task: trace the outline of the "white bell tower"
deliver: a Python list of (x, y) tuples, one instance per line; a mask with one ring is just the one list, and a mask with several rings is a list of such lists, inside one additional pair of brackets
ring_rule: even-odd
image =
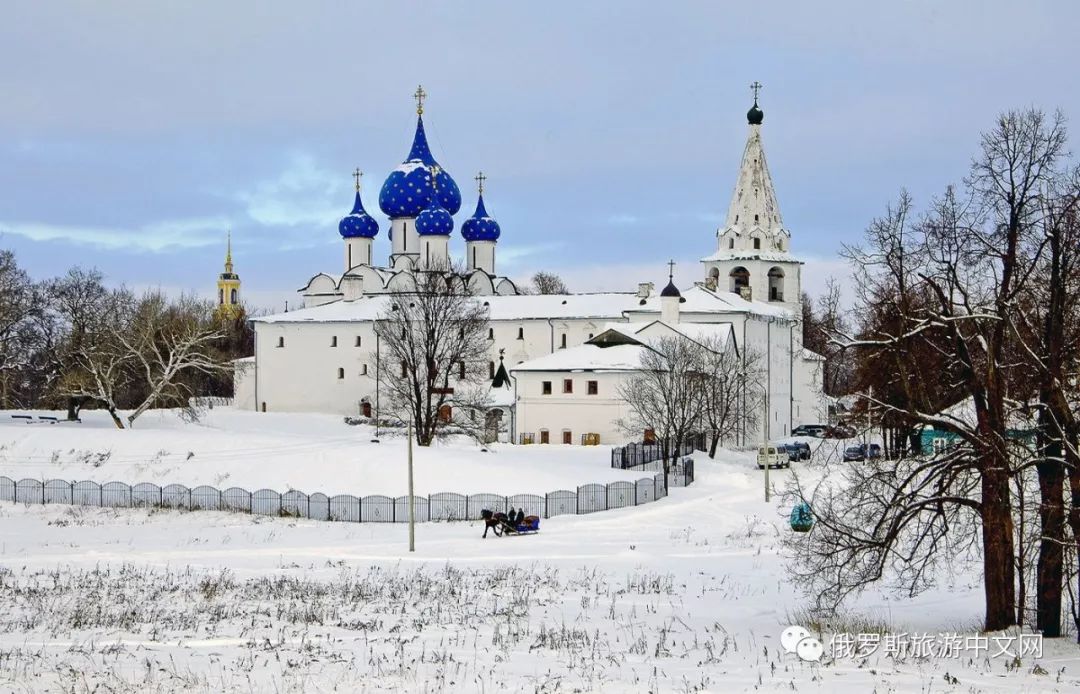
[(779, 303), (801, 315), (801, 262), (790, 254), (790, 233), (784, 226), (761, 140), (761, 131), (764, 115), (758, 105), (758, 94), (762, 84), (755, 82), (751, 85), (754, 95), (754, 104), (747, 114), (749, 130), (735, 188), (724, 225), (717, 232), (717, 249), (714, 254), (702, 259), (706, 272), (706, 285), (720, 292), (733, 292), (750, 300)]

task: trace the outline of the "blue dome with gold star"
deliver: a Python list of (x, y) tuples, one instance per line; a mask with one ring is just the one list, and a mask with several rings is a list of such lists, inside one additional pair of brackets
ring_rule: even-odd
[(454, 225), (451, 213), (441, 204), (440, 197), (437, 193), (429, 196), (429, 205), (416, 216), (415, 227), (418, 235), (425, 236), (450, 235)]
[(475, 213), (462, 224), (461, 231), (463, 238), (467, 241), (497, 241), (501, 233), (500, 227), (496, 220), (491, 217), (486, 210), (481, 192), (478, 199)]
[[(418, 217), (427, 205), (432, 191), (430, 169), (439, 165), (431, 154), (426, 136), (422, 116), (418, 115), (417, 126), (411, 150), (405, 162), (392, 171), (382, 187), (379, 198), (379, 206), (391, 219), (398, 218)], [(436, 178), (439, 205), (451, 215), (457, 213), (461, 206), (461, 194), (453, 178), (440, 166)]]
[(354, 206), (350, 214), (341, 219), (339, 223), (339, 233), (344, 238), (373, 238), (377, 235), (379, 228), (377, 221), (365, 212), (361, 199), (359, 189), (356, 193)]

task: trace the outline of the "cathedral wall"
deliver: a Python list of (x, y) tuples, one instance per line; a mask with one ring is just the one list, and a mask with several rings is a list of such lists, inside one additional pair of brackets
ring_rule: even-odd
[[(598, 434), (600, 445), (620, 445), (632, 441), (641, 440), (641, 434), (631, 435), (621, 429), (617, 421), (629, 417), (629, 407), (618, 394), (619, 385), (630, 376), (624, 372), (591, 373), (587, 372), (516, 372), (517, 416), (515, 424), (515, 442), (520, 442), (520, 433), (532, 434), (534, 443), (540, 444), (542, 431), (547, 430), (550, 444), (563, 444), (565, 432), (569, 432), (571, 444), (580, 445), (584, 434)], [(566, 378), (573, 381), (572, 393), (564, 393), (563, 382)], [(597, 381), (597, 394), (588, 395), (588, 381)], [(551, 382), (551, 394), (543, 395), (543, 385), (545, 381)]]

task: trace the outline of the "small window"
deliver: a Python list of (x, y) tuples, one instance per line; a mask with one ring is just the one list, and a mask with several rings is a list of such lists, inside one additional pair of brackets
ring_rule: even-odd
[(361, 347), (362, 345), (362, 340), (361, 336), (357, 335), (355, 338), (355, 346), (357, 347)]
[(548, 395), (552, 394), (552, 381), (542, 381), (542, 395)]
[(729, 238), (729, 249), (733, 249), (734, 247), (734, 238)]
[(565, 333), (561, 335), (560, 346), (560, 348), (565, 349), (567, 345), (567, 337)]
[(223, 288), (219, 288), (219, 305), (224, 305), (224, 290)]
[(591, 340), (594, 336), (594, 334), (593, 333), (589, 333), (588, 338)]
[(337, 347), (338, 345), (338, 341), (337, 336), (333, 336), (332, 335), (330, 347)]
[(278, 338), (278, 342), (277, 347), (282, 349), (285, 345), (285, 340), (283, 336), (282, 336)]
[(759, 238), (755, 238), (754, 241), (754, 249), (760, 249), (761, 247), (761, 241)]
[(493, 361), (489, 361), (489, 379), (494, 379), (495, 375), (495, 364)]
[(549, 444), (550, 442), (549, 431), (545, 429), (540, 429), (540, 444)]
[(488, 339), (493, 341), (494, 337), (494, 332), (492, 327), (489, 327), (488, 334)]
[(338, 379), (344, 379), (345, 377), (345, 372), (344, 368), (338, 368), (337, 371), (337, 375)]
[(237, 289), (233, 288), (230, 292), (230, 303), (237, 304), (238, 295), (237, 294)]
[(587, 383), (587, 391), (588, 395), (598, 395), (598, 381), (594, 380), (589, 380)]
[(519, 329), (517, 339), (522, 340), (524, 339), (523, 327), (519, 327)]
[(564, 379), (563, 384), (563, 393), (573, 393), (573, 379)]
[(755, 214), (754, 219), (755, 223), (758, 223), (759, 221), (759, 215)]
[(368, 373), (368, 366), (367, 364), (363, 364), (361, 368), (361, 375), (366, 376)]
[(566, 445), (572, 444), (572, 432), (569, 430), (562, 431), (563, 437), (562, 443)]

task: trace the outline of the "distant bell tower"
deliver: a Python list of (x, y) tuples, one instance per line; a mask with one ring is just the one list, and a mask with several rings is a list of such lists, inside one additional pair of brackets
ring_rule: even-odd
[(231, 231), (228, 237), (224, 271), (219, 275), (217, 283), (218, 291), (218, 304), (216, 313), (219, 318), (232, 320), (240, 316), (242, 312), (240, 301), (240, 280), (234, 270), (231, 252)]
[(755, 82), (750, 86), (753, 93), (753, 105), (747, 114), (749, 131), (734, 190), (724, 225), (717, 230), (717, 247), (715, 253), (702, 259), (706, 272), (706, 286), (718, 292), (731, 292), (750, 300), (777, 303), (799, 315), (801, 304), (801, 262), (790, 253), (790, 232), (784, 225), (762, 145), (761, 132), (764, 114), (757, 103), (762, 84)]

